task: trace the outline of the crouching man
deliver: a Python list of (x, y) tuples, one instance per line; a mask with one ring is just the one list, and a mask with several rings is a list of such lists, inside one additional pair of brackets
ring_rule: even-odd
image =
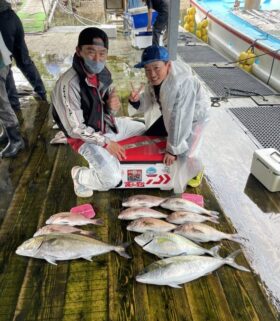
[(138, 89), (133, 89), (130, 95), (129, 100), (130, 104), (139, 112), (143, 112), (147, 131), (145, 135), (154, 136), (167, 136), (167, 145), (163, 161), (167, 166), (171, 166), (174, 189), (175, 193), (180, 193), (184, 191), (189, 180), (197, 176), (203, 169), (202, 164), (198, 156), (198, 152), (204, 126), (208, 117), (208, 112), (210, 108), (210, 100), (198, 79), (193, 76), (190, 70), (189, 66), (180, 61), (170, 61), (168, 52), (166, 48), (154, 45), (147, 48), (143, 51), (141, 61), (134, 67), (139, 68), (144, 68), (148, 83), (146, 84), (144, 92), (140, 93)]
[(80, 197), (89, 197), (93, 195), (93, 190), (106, 190), (118, 186), (121, 182), (121, 173), (120, 160), (125, 158), (125, 150), (116, 141), (143, 134), (145, 127), (142, 123), (125, 118), (114, 117), (121, 105), (112, 83), (111, 74), (105, 65), (108, 52), (108, 38), (105, 32), (97, 28), (91, 27), (85, 29), (80, 33), (73, 61), (72, 67), (59, 78), (52, 93), (53, 116), (57, 124), (68, 138), (68, 142), (72, 147), (76, 151), (87, 160), (89, 167), (73, 167), (71, 173), (76, 195)]

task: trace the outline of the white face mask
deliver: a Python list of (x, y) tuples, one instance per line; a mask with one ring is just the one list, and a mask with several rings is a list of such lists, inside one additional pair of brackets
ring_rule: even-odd
[(99, 61), (95, 61), (87, 58), (83, 58), (84, 60), (84, 64), (87, 71), (92, 74), (98, 74), (103, 70), (105, 66), (105, 62)]

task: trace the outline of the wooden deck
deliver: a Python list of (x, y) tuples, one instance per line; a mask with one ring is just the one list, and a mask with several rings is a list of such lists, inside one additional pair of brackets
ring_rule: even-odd
[[(29, 147), (14, 160), (1, 161), (1, 228), (0, 233), (1, 247), (0, 306), (0, 321), (17, 320), (55, 320), (59, 321), (102, 320), (184, 320), (265, 321), (276, 320), (279, 316), (269, 304), (256, 276), (252, 273), (241, 272), (226, 266), (211, 274), (185, 285), (182, 289), (175, 289), (163, 286), (144, 285), (136, 282), (134, 277), (146, 266), (157, 259), (146, 253), (134, 243), (128, 248), (133, 259), (127, 260), (114, 253), (97, 257), (91, 262), (80, 260), (69, 262), (59, 262), (56, 267), (42, 260), (18, 256), (15, 253), (17, 246), (32, 236), (38, 228), (44, 225), (44, 221), (52, 214), (70, 209), (74, 205), (89, 202), (93, 204), (98, 216), (103, 218), (105, 222), (104, 226), (91, 228), (101, 240), (115, 244), (133, 240), (134, 234), (125, 230), (127, 223), (118, 220), (117, 215), (121, 209), (121, 202), (124, 197), (140, 192), (165, 196), (169, 193), (156, 190), (142, 191), (131, 190), (127, 191), (119, 190), (94, 194), (91, 199), (77, 199), (74, 193), (70, 174), (71, 166), (83, 161), (66, 146), (50, 146), (49, 141), (55, 132), (51, 128), (51, 122), (48, 112), (48, 106), (34, 104), (23, 111), (23, 124), (32, 120), (36, 124), (31, 132), (27, 125), (24, 134), (28, 137)], [(204, 181), (200, 189), (188, 191), (203, 194), (208, 208), (222, 211)], [(238, 245), (229, 241), (223, 241), (223, 256), (237, 249)], [(232, 228), (223, 215), (219, 227), (223, 231), (231, 232)], [(237, 262), (248, 266), (244, 256), (240, 255)]]
[[(155, 190), (114, 190), (107, 192), (96, 192), (91, 199), (80, 199), (75, 196), (70, 173), (72, 166), (83, 163), (82, 159), (67, 146), (51, 146), (49, 142), (55, 132), (52, 128), (52, 122), (47, 105), (29, 101), (24, 104), (20, 117), (22, 131), (28, 142), (28, 148), (13, 160), (0, 160), (0, 217), (1, 221), (0, 236), (1, 247), (0, 268), (0, 321), (100, 321), (104, 320), (121, 321), (129, 320), (148, 321), (271, 321), (280, 320), (280, 315), (270, 303), (258, 276), (253, 273), (244, 272), (225, 266), (211, 274), (189, 283), (178, 289), (162, 286), (145, 285), (136, 282), (135, 277), (144, 267), (156, 260), (154, 256), (144, 252), (137, 244), (133, 243), (134, 233), (126, 231), (127, 223), (116, 219), (121, 207), (122, 199), (129, 195), (140, 193), (168, 196), (172, 193)], [(114, 253), (98, 256), (91, 262), (80, 260), (59, 262), (57, 266), (52, 265), (43, 260), (22, 257), (15, 254), (16, 248), (24, 241), (31, 237), (38, 228), (42, 226), (48, 217), (55, 213), (69, 210), (72, 206), (89, 202), (94, 206), (97, 216), (104, 219), (105, 223), (102, 227), (86, 227), (94, 231), (99, 239), (116, 245), (123, 242), (132, 242), (128, 250), (132, 257), (130, 261)], [(205, 180), (199, 188), (187, 191), (204, 195), (207, 208), (223, 212)], [(225, 256), (239, 248), (238, 244), (223, 240), (221, 254)], [(219, 227), (222, 231), (233, 232), (232, 225), (222, 213)], [(250, 267), (242, 253), (237, 259), (237, 263)]]

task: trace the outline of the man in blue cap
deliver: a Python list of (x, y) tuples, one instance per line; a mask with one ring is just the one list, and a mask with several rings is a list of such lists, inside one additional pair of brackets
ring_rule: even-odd
[(121, 169), (119, 161), (125, 157), (125, 149), (116, 141), (143, 134), (145, 127), (143, 123), (115, 116), (121, 106), (120, 101), (112, 84), (111, 74), (105, 65), (108, 53), (108, 38), (106, 33), (99, 28), (89, 27), (80, 32), (72, 67), (59, 78), (52, 93), (53, 116), (60, 129), (64, 132), (72, 148), (87, 160), (90, 168), (75, 166), (71, 172), (75, 192), (78, 197), (89, 197), (93, 195), (93, 190), (107, 190), (115, 187), (121, 183)]
[(199, 143), (201, 142), (201, 136), (204, 125), (208, 117), (208, 113), (210, 106), (210, 100), (198, 79), (192, 75), (190, 67), (181, 61), (170, 61), (168, 52), (166, 48), (158, 46), (149, 46), (143, 51), (141, 61), (134, 66), (137, 68), (144, 68), (148, 82), (143, 93), (136, 90), (132, 90), (129, 99), (130, 104), (139, 112), (143, 112), (146, 126), (146, 135), (167, 136), (167, 144), (163, 162), (168, 166), (172, 166), (173, 170), (174, 186), (175, 192), (183, 192), (188, 181), (199, 174), (202, 170), (202, 165), (197, 155)]

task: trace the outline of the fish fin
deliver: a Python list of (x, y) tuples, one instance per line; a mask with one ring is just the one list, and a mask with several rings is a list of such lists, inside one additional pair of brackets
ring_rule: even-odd
[(228, 238), (228, 239), (239, 243), (244, 243), (241, 241), (247, 241), (249, 240), (244, 237), (242, 237), (237, 234), (231, 234)]
[(71, 234), (76, 234), (85, 236), (95, 238), (96, 236), (96, 235), (94, 232), (90, 231), (82, 230), (84, 231), (80, 231), (74, 232)]
[(207, 252), (210, 254), (214, 257), (220, 258), (220, 256), (218, 252), (219, 252), (221, 246), (219, 245), (217, 245), (213, 247)]
[(240, 249), (236, 251), (235, 251), (225, 258), (225, 264), (229, 265), (239, 270), (243, 271), (250, 272), (250, 270), (246, 268), (245, 267), (240, 265), (235, 262), (234, 261), (235, 257), (240, 253), (241, 253), (241, 249)]
[(175, 288), (181, 288), (183, 287), (179, 285), (174, 283), (169, 283), (171, 284), (166, 284), (169, 286)]
[(216, 211), (209, 211), (209, 214), (212, 216), (218, 217), (220, 213)]
[(95, 225), (103, 225), (104, 224), (104, 220), (100, 218), (99, 219), (95, 219), (91, 220), (91, 223)]
[(92, 262), (92, 257), (91, 256), (89, 257), (81, 257), (84, 259), (88, 261)]
[(57, 265), (55, 258), (51, 256), (45, 256), (44, 259), (49, 263), (55, 265)]
[(121, 256), (127, 258), (127, 259), (131, 259), (131, 257), (127, 252), (126, 254), (125, 249), (132, 243), (128, 242), (125, 242), (127, 243), (124, 243), (118, 246), (116, 246), (114, 250)]
[(210, 217), (212, 216), (208, 217), (207, 221), (208, 220), (212, 222), (212, 223), (219, 224), (219, 221), (217, 217)]

